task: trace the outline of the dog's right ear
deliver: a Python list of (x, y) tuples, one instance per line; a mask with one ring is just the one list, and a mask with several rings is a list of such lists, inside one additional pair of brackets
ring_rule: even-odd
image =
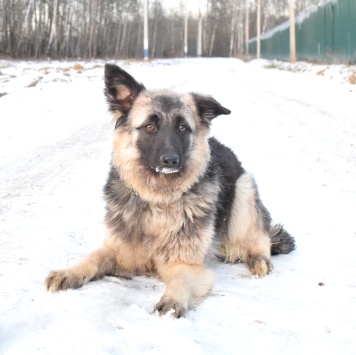
[(118, 66), (111, 64), (105, 64), (105, 94), (109, 105), (109, 109), (113, 112), (120, 112), (125, 117), (132, 107), (134, 102), (137, 97), (141, 92), (145, 91), (145, 87), (141, 84), (136, 81), (132, 76)]
[(211, 120), (220, 115), (227, 115), (231, 113), (231, 111), (220, 104), (220, 103), (210, 96), (206, 96), (194, 93), (191, 93), (192, 97), (195, 102), (198, 112), (203, 124), (210, 126)]

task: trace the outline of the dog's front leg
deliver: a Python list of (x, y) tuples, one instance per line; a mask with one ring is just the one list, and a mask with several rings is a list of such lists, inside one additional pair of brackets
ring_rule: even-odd
[(212, 287), (214, 280), (214, 275), (212, 271), (208, 269), (203, 265), (193, 265), (182, 263), (175, 263), (177, 264), (162, 265), (158, 271), (160, 276), (166, 285), (166, 289), (161, 299), (155, 307), (154, 311), (158, 311), (161, 315), (173, 310), (172, 316), (178, 318), (184, 316), (188, 308), (192, 307), (197, 299), (206, 295)]
[(57, 270), (51, 271), (46, 279), (45, 284), (46, 289), (53, 292), (61, 290), (65, 290), (71, 288), (79, 288), (91, 280), (97, 279), (105, 275), (113, 274), (117, 268), (117, 264), (114, 251), (104, 244), (101, 248), (91, 253), (81, 262), (66, 269)]

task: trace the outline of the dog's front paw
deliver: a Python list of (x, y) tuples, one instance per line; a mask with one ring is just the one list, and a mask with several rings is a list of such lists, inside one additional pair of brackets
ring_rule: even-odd
[(72, 288), (78, 288), (87, 282), (86, 276), (80, 277), (73, 273), (68, 270), (57, 270), (49, 273), (45, 281), (45, 286), (47, 290), (53, 292), (62, 290), (66, 290)]
[(248, 265), (252, 273), (253, 274), (259, 276), (264, 276), (270, 272), (272, 271), (272, 265), (270, 261), (267, 257), (261, 256), (253, 256), (248, 258)]
[(164, 315), (171, 312), (172, 310), (172, 317), (177, 318), (183, 317), (186, 313), (187, 309), (180, 303), (175, 300), (171, 299), (166, 299), (162, 297), (162, 298), (159, 303), (155, 306), (154, 311), (158, 311), (160, 315)]

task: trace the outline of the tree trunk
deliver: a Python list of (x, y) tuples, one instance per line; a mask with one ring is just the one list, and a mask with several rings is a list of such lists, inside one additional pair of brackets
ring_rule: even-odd
[(53, 48), (54, 47), (55, 48), (54, 50), (55, 56), (56, 54), (56, 47), (55, 49), (57, 42), (57, 28), (56, 24), (57, 20), (58, 2), (58, 0), (54, 0), (52, 11), (52, 15), (50, 25), (51, 30), (50, 31), (50, 35), (47, 48), (47, 55), (49, 55), (52, 44), (54, 42)]
[(216, 31), (217, 27), (217, 24), (215, 24), (213, 28), (213, 30), (211, 36), (210, 44), (209, 49), (209, 57), (211, 57), (212, 56), (214, 44)]

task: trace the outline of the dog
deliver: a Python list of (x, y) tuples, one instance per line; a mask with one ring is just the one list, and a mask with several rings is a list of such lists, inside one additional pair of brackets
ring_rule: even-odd
[(245, 171), (237, 157), (231, 150), (209, 135), (209, 129), (214, 118), (220, 115), (227, 115), (231, 112), (210, 96), (193, 93), (180, 94), (169, 90), (148, 90), (123, 69), (113, 64), (105, 64), (105, 95), (115, 123), (115, 134), (111, 167), (104, 191), (106, 202), (106, 235), (100, 248), (90, 254), (81, 262), (69, 268), (50, 272), (45, 282), (46, 290), (55, 291), (81, 287), (89, 281), (98, 279), (106, 275), (119, 276), (131, 274), (136, 275), (158, 275), (166, 286), (165, 292), (153, 310), (162, 315), (169, 312), (174, 317), (180, 318), (203, 297), (207, 295), (213, 286), (214, 274), (207, 266), (212, 259), (234, 263), (240, 261), (245, 262), (253, 275), (264, 276), (272, 270), (271, 255), (291, 252), (295, 247), (295, 239), (279, 224), (272, 224), (270, 213), (262, 203), (253, 176)]

